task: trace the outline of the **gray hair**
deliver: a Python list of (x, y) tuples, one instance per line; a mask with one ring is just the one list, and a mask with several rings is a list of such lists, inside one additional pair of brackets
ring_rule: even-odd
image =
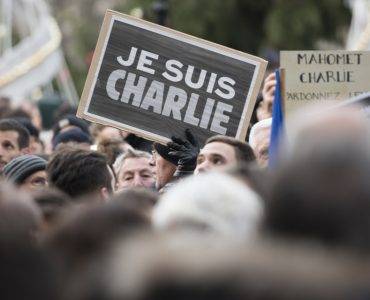
[(152, 157), (149, 153), (142, 151), (132, 149), (128, 149), (127, 152), (118, 156), (113, 165), (114, 170), (116, 174), (119, 174), (123, 164), (124, 164), (125, 160), (132, 158), (144, 158), (151, 159)]

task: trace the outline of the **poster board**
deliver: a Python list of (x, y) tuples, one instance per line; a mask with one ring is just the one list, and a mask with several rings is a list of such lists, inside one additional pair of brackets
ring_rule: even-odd
[(282, 81), (282, 92), (284, 103), (284, 108), (285, 116), (289, 116), (295, 111), (309, 105), (324, 103), (336, 105), (342, 101), (362, 94), (363, 93), (370, 91), (370, 78), (369, 74), (370, 66), (370, 51), (354, 51), (337, 50), (333, 51), (280, 51), (280, 63), (284, 78)]
[(244, 140), (246, 135), (250, 119), (263, 78), (267, 63), (263, 59), (197, 38), (151, 23), (109, 10), (106, 13), (78, 109), (77, 116), (93, 122), (112, 126), (164, 144), (174, 135), (183, 136), (185, 129), (189, 127), (201, 144), (210, 136), (221, 134)]

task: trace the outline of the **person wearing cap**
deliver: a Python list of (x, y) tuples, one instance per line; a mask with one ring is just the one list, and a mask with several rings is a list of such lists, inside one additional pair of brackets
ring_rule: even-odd
[(83, 149), (89, 150), (91, 145), (91, 139), (89, 135), (85, 132), (78, 128), (72, 128), (65, 131), (61, 132), (57, 134), (54, 138), (52, 142), (53, 150), (55, 150), (59, 145), (64, 144), (78, 144)]
[(154, 148), (153, 152), (152, 165), (155, 166), (156, 172), (156, 188), (161, 192), (163, 192), (169, 188), (173, 183), (179, 179), (193, 174), (193, 172), (196, 166), (196, 161), (199, 150), (199, 144), (189, 129), (185, 129), (185, 135), (186, 139), (182, 139), (178, 137), (173, 136), (170, 142), (165, 146), (158, 143), (154, 143), (153, 148)]
[(151, 165), (155, 167), (156, 178), (155, 187), (159, 191), (172, 181), (177, 168), (178, 159), (168, 153), (172, 150), (168, 147), (158, 143), (154, 143), (153, 146)]
[(15, 158), (5, 165), (3, 170), (3, 174), (6, 180), (11, 182), (22, 189), (30, 191), (34, 190), (38, 190), (48, 185), (47, 178), (46, 169), (47, 161), (40, 157), (39, 156), (26, 154), (27, 155), (22, 155)]
[(82, 130), (85, 133), (89, 135), (90, 134), (88, 125), (84, 120), (80, 119), (73, 115), (68, 115), (63, 118), (64, 119), (59, 120), (57, 124), (54, 126), (53, 130), (54, 134), (54, 138), (60, 133), (71, 129), (78, 128)]

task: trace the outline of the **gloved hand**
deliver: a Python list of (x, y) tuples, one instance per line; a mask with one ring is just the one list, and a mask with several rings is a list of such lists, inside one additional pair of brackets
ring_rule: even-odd
[(172, 141), (167, 144), (171, 151), (170, 150), (169, 154), (179, 159), (178, 164), (178, 169), (186, 171), (192, 171), (196, 168), (197, 158), (200, 150), (199, 145), (197, 141), (189, 129), (185, 129), (186, 140), (182, 140), (181, 138), (173, 136)]

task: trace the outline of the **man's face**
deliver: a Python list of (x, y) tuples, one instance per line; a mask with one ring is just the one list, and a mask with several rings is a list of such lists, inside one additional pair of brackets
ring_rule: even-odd
[(268, 128), (263, 128), (258, 131), (255, 135), (255, 141), (254, 152), (259, 165), (262, 167), (267, 167), (269, 158), (269, 153), (270, 135), (271, 131), (270, 127), (266, 127)]
[(32, 154), (42, 154), (44, 151), (42, 143), (33, 136), (30, 137), (30, 141), (29, 152)]
[(234, 147), (228, 144), (221, 142), (212, 142), (205, 145), (203, 149), (199, 153), (197, 161), (197, 166), (193, 174), (197, 174), (211, 170), (220, 170), (235, 164), (237, 161), (235, 153)]
[(150, 159), (142, 157), (143, 158), (129, 158), (125, 160), (118, 175), (118, 190), (121, 190), (125, 188), (134, 187), (144, 187), (149, 188), (153, 186), (155, 181), (154, 173), (150, 164)]
[(150, 164), (152, 166), (156, 169), (154, 170), (156, 179), (155, 185), (156, 189), (160, 190), (162, 188), (169, 182), (170, 182), (176, 170), (176, 166), (166, 160), (160, 155), (155, 151), (153, 151), (152, 154), (153, 155)]
[(27, 177), (20, 186), (23, 189), (27, 191), (31, 191), (38, 190), (45, 188), (48, 184), (47, 178), (47, 174), (45, 170), (40, 170), (42, 171), (38, 171)]
[(14, 158), (23, 154), (20, 148), (19, 149), (18, 138), (18, 132), (10, 130), (11, 131), (0, 131), (0, 171), (2, 171), (5, 165), (9, 162)]

